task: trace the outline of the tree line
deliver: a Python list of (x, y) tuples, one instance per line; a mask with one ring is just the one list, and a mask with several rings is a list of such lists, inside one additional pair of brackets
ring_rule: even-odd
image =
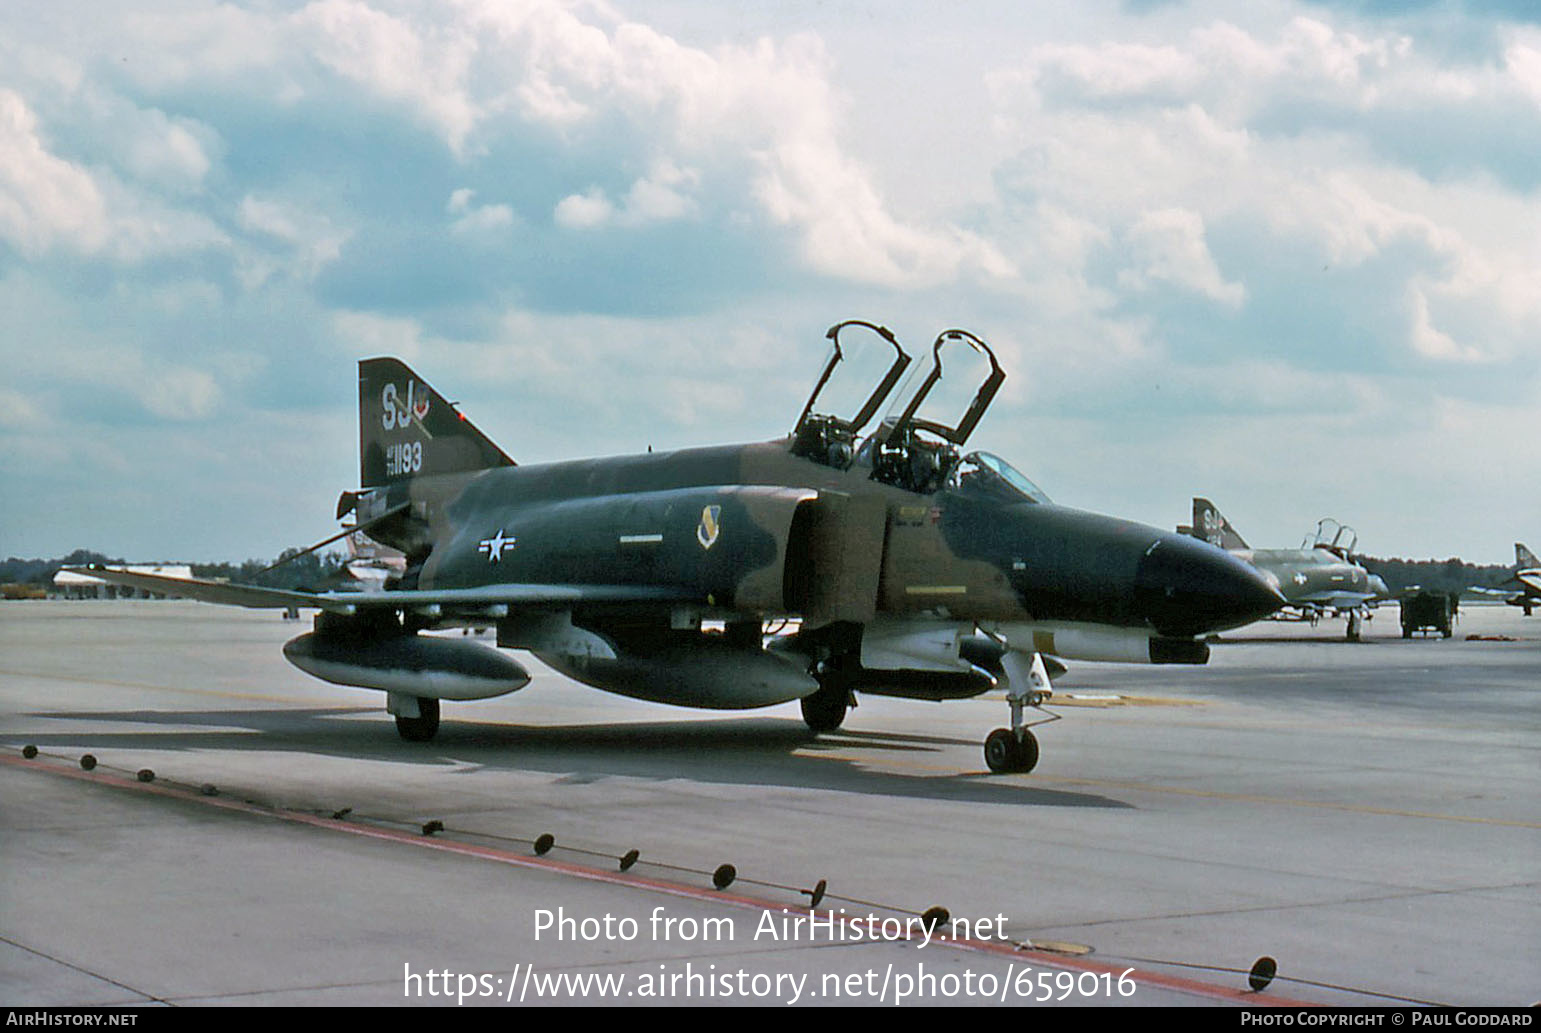
[[(303, 549), (291, 547), (272, 560), (250, 559), (240, 563), (227, 562), (189, 565), (195, 577), (294, 590), (320, 591), (332, 586), (347, 561), (346, 554), (339, 551), (315, 552), (301, 556)], [(49, 587), (60, 569), (66, 567), (83, 567), (95, 563), (113, 566), (125, 566), (125, 560), (87, 549), (77, 549), (64, 557), (53, 559), (25, 559), (13, 557), (0, 562), (0, 584), (26, 584)]]
[(1356, 556), (1357, 560), (1370, 572), (1381, 576), (1394, 594), (1413, 587), (1449, 593), (1461, 592), (1473, 587), (1497, 588), (1510, 577), (1510, 568), (1502, 565), (1477, 565), (1466, 563), (1458, 558), (1418, 560), (1398, 558), (1385, 559), (1367, 556)]

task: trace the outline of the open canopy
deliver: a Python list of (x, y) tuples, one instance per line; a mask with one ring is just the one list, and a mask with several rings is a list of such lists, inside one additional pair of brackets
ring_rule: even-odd
[(1341, 558), (1346, 559), (1353, 555), (1357, 546), (1357, 532), (1351, 527), (1344, 525), (1332, 518), (1323, 518), (1318, 522), (1314, 535), (1306, 539), (1301, 548), (1325, 550)]
[[(941, 333), (933, 343), (931, 364), (914, 388), (901, 392), (900, 399), (860, 451), (860, 460), (872, 467), (874, 479), (920, 493), (930, 493), (942, 487), (958, 462), (959, 451), (981, 419), (1006, 377), (989, 346), (969, 331), (954, 329)], [(960, 411), (954, 422), (946, 422)]]
[(831, 327), (826, 335), (832, 343), (832, 351), (793, 431), (793, 453), (842, 469), (851, 465), (855, 439), (893, 390), (911, 359), (887, 328), (859, 320), (849, 320)]

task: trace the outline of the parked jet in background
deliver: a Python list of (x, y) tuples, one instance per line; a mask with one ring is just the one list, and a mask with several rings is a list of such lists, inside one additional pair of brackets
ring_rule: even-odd
[(383, 590), (389, 581), (400, 577), (405, 573), (406, 557), (399, 551), (380, 544), (371, 539), (363, 532), (355, 530), (345, 538), (349, 557), (343, 569), (344, 582), (338, 587), (344, 590), (371, 591)]
[[(832, 353), (790, 436), (766, 442), (520, 467), (404, 363), (389, 357), (359, 362), (361, 490), (345, 492), (337, 516), (356, 515), (358, 531), (406, 556), (405, 568), (376, 591), (306, 593), (91, 569), (99, 577), (202, 600), (255, 607), (318, 607), (315, 629), (285, 645), (289, 661), (323, 680), (384, 691), (403, 738), (427, 741), (439, 730), (439, 700), (481, 699), (515, 691), (530, 679), (518, 662), (475, 642), (419, 634), (433, 629), (496, 624), (498, 646), (526, 650), (573, 679), (619, 694), (686, 706), (738, 710), (800, 700), (804, 719), (815, 732), (838, 728), (859, 692), (933, 700), (971, 697), (1005, 687), (1012, 721), (985, 741), (985, 758), (992, 771), (1031, 771), (1039, 750), (1023, 714), (1049, 694), (1043, 653), (1072, 659), (1204, 664), (1206, 634), (1256, 621), (1284, 602), (1269, 580), (1224, 551), (1192, 538), (1055, 505), (1024, 476), (994, 454), (961, 450), (1006, 376), (986, 344), (968, 331), (950, 330), (936, 338), (925, 374), (865, 439), (862, 435), (912, 360), (886, 328), (851, 320), (829, 330)], [(943, 380), (944, 351), (950, 384), (964, 387), (936, 414), (931, 394)], [(795, 623), (796, 633), (766, 636), (769, 621)]]
[(1518, 586), (1518, 591), (1512, 591), (1501, 588), (1474, 587), (1469, 590), (1484, 594), (1502, 596), (1507, 604), (1522, 608), (1524, 616), (1531, 616), (1535, 607), (1541, 604), (1541, 561), (1522, 543), (1514, 543), (1516, 560), (1511, 570), (1511, 577), (1502, 584)]
[(1252, 549), (1208, 498), (1193, 498), (1193, 525), (1177, 529), (1216, 545), (1256, 567), (1283, 596), (1286, 602), (1273, 619), (1309, 621), (1313, 625), (1325, 615), (1347, 617), (1346, 639), (1358, 642), (1370, 609), (1391, 595), (1385, 581), (1353, 560), (1357, 537), (1354, 531), (1329, 518), (1319, 521), (1315, 535), (1307, 538), (1299, 549)]

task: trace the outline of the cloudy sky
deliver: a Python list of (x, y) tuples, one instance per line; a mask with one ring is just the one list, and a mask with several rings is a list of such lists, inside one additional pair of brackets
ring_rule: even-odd
[(260, 558), (331, 534), (336, 493), (357, 483), (355, 359), (399, 354), (522, 462), (775, 437), (789, 429), (824, 353), (826, 326), (856, 316), (888, 324), (917, 353), (947, 326), (971, 329), (995, 345), (1011, 376), (973, 443), (1011, 458), (1060, 502), (1168, 526), (1187, 520), (1191, 495), (1210, 495), (1254, 545), (1291, 546), (1324, 514), (1355, 524), (1369, 553), (1509, 563), (1514, 539), (1541, 540), (1541, 13), (1521, 0), (1169, 2), (550, 2), (544, 0), (7, 1), (0, 26), (0, 555), (48, 556), (84, 546), (135, 560)]

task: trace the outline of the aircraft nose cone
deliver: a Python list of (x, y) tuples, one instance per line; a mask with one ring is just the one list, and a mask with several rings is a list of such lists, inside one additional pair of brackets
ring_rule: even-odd
[(1137, 611), (1163, 636), (1186, 637), (1237, 627), (1267, 617), (1285, 603), (1282, 594), (1255, 568), (1209, 543), (1184, 535), (1167, 534), (1158, 539), (1142, 556), (1135, 579)]

